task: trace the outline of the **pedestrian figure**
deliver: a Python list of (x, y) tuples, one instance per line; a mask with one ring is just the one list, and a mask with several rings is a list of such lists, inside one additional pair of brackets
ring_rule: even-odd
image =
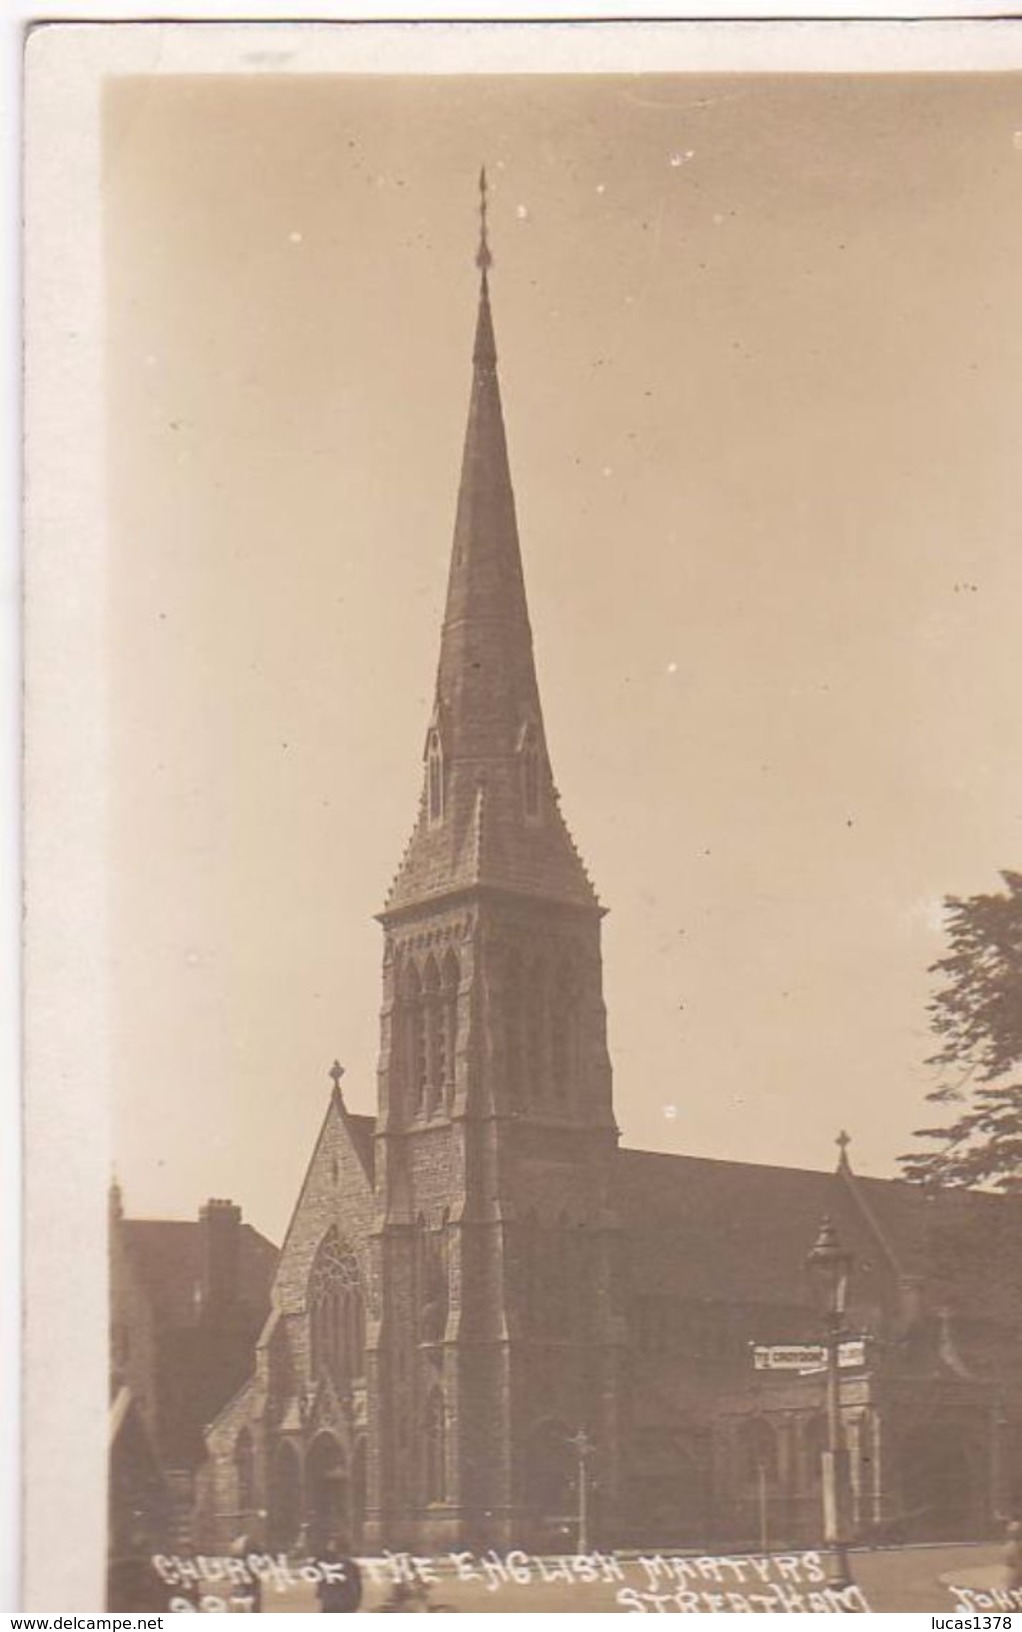
[(349, 1556), (346, 1546), (338, 1539), (327, 1544), (323, 1552), (323, 1561), (333, 1566), (330, 1573), (334, 1579), (321, 1579), (316, 1589), (320, 1610), (324, 1612), (357, 1612), (361, 1603), (363, 1592), (361, 1572), (355, 1560)]
[[(229, 1557), (237, 1559), (246, 1560), (250, 1552), (255, 1549), (255, 1538), (247, 1534), (243, 1534), (234, 1539), (229, 1549)], [(262, 1587), (258, 1576), (254, 1576), (251, 1583), (244, 1595), (251, 1600), (250, 1612), (257, 1613), (262, 1611)]]

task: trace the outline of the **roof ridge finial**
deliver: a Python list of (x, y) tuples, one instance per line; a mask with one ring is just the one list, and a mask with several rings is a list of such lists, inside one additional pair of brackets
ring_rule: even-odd
[(345, 1108), (340, 1086), (341, 1080), (345, 1074), (345, 1069), (336, 1058), (328, 1073), (333, 1085), (333, 1097), (340, 1106)]
[(479, 244), (476, 256), (476, 264), (482, 274), (483, 282), (486, 283), (487, 273), (493, 263), (493, 259), (488, 240), (487, 216), (488, 208), (488, 186), (485, 165), (480, 169), (479, 182), (479, 195), (480, 233)]
[(838, 1164), (839, 1170), (851, 1171), (848, 1155), (848, 1147), (851, 1142), (851, 1136), (843, 1128), (839, 1133), (835, 1141), (839, 1149), (839, 1160)]

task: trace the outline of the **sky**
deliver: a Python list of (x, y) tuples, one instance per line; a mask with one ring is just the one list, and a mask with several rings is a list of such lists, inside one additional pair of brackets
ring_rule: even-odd
[(470, 381), (478, 166), (489, 167), (493, 305), (510, 454), (549, 747), (566, 817), (604, 903), (605, 990), (622, 1143), (746, 1161), (829, 1167), (843, 1126), (857, 1170), (883, 1176), (931, 1120), (928, 1016), (944, 895), (996, 889), (999, 869), (1020, 866), (1022, 806), (1018, 408), (1022, 386), (1022, 86), (1017, 75), (804, 77), (662, 75), (472, 78), (260, 75), (111, 77), (105, 89), (103, 169), (112, 704), (112, 988), (116, 1166), (129, 1214), (189, 1217), (209, 1195), (229, 1196), (279, 1241), (325, 1110), (335, 1056), (353, 1110), (374, 1108), (382, 933), (375, 920), (415, 819)]

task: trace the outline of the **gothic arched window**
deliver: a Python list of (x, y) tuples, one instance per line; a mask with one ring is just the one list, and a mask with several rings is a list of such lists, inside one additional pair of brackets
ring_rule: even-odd
[(442, 1022), (444, 1041), (444, 1071), (440, 1085), (445, 1103), (449, 1103), (455, 1080), (455, 1067), (457, 1040), (457, 1009), (460, 984), (460, 965), (456, 954), (449, 948), (444, 958), (441, 979)]
[(442, 820), (444, 812), (444, 774), (442, 745), (438, 730), (434, 727), (428, 734), (426, 759), (427, 767), (427, 802), (429, 822), (434, 823)]
[(446, 1408), (443, 1394), (440, 1388), (436, 1386), (427, 1397), (425, 1415), (425, 1441), (424, 1494), (427, 1503), (440, 1503), (446, 1501)]
[(314, 1378), (329, 1376), (338, 1389), (347, 1390), (354, 1379), (363, 1375), (365, 1367), (365, 1317), (360, 1270), (354, 1253), (342, 1243), (336, 1229), (331, 1227), (320, 1244), (311, 1269), (308, 1290), (311, 1370)]
[(426, 1020), (422, 985), (416, 964), (409, 958), (401, 984), (405, 1080), (407, 1087), (407, 1113), (412, 1114), (425, 1104), (428, 1075), (428, 1059), (426, 1033)]
[(441, 1341), (445, 1334), (448, 1311), (448, 1270), (446, 1233), (444, 1229), (427, 1229), (421, 1214), (417, 1224), (417, 1276), (419, 1313), (418, 1328), (420, 1341), (432, 1343)]
[(446, 1030), (441, 999), (441, 981), (435, 958), (431, 954), (426, 963), (423, 978), (423, 1001), (425, 1013), (426, 1043), (426, 1077), (421, 1108), (431, 1114), (438, 1102), (447, 1071), (446, 1048)]

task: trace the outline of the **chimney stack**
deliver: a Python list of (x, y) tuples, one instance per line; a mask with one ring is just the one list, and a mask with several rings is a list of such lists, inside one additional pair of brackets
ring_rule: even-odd
[(199, 1218), (201, 1233), (201, 1303), (205, 1319), (216, 1321), (232, 1309), (238, 1298), (238, 1290), (241, 1208), (229, 1200), (211, 1199), (200, 1209)]

